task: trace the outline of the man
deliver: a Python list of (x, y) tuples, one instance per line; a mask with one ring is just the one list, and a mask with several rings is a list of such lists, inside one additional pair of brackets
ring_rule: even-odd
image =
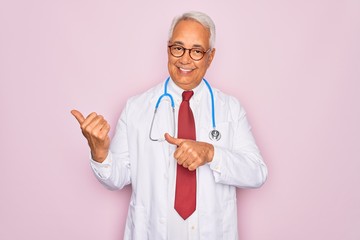
[[(214, 57), (215, 26), (207, 15), (197, 12), (190, 12), (174, 19), (170, 31), (168, 45), (168, 69), (170, 77), (166, 84), (162, 83), (144, 93), (129, 99), (118, 122), (114, 137), (111, 142), (108, 135), (110, 126), (102, 116), (92, 113), (86, 118), (77, 110), (71, 111), (78, 121), (90, 147), (92, 159), (91, 164), (96, 177), (109, 189), (120, 189), (129, 183), (132, 187), (132, 194), (129, 207), (124, 239), (163, 239), (176, 240), (193, 239), (216, 240), (223, 239), (230, 240), (238, 238), (237, 228), (236, 188), (251, 188), (260, 187), (266, 180), (267, 170), (251, 133), (244, 110), (236, 99), (208, 86), (203, 78)], [(155, 117), (154, 110), (158, 97), (165, 93)], [(170, 103), (173, 97), (176, 117), (172, 118)], [(213, 137), (211, 133), (216, 120), (216, 131)], [(155, 141), (164, 135), (166, 141)]]

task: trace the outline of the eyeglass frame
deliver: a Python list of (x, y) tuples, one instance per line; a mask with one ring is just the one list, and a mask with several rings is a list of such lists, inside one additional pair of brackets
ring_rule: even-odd
[[(201, 49), (193, 48), (189, 49), (177, 44), (173, 44), (169, 46), (168, 46), (170, 53), (173, 57), (179, 58), (183, 57), (187, 49), (189, 51), (189, 55), (191, 59), (195, 61), (199, 61), (203, 59), (206, 53), (208, 53), (211, 49), (210, 47), (209, 49), (205, 51), (199, 50)], [(181, 54), (183, 55), (177, 56), (173, 55), (172, 50), (171, 52), (171, 48), (174, 46), (177, 46), (183, 49), (185, 51)], [(194, 59), (191, 55), (191, 51), (192, 51), (195, 50), (199, 51), (203, 53), (203, 56), (199, 59)]]

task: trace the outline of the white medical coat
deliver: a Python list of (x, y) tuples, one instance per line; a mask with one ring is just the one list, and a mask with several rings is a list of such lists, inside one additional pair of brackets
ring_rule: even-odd
[[(164, 82), (144, 93), (129, 99), (118, 122), (107, 159), (101, 164), (92, 161), (92, 168), (99, 181), (110, 189), (120, 189), (131, 183), (132, 192), (125, 230), (125, 240), (167, 239), (168, 210), (174, 206), (169, 203), (169, 197), (172, 193), (169, 184), (174, 182), (176, 175), (176, 162), (172, 155), (177, 147), (165, 142), (154, 142), (149, 139), (150, 127), (154, 112), (155, 105), (159, 97), (164, 91)], [(221, 140), (212, 142), (209, 138), (209, 133), (212, 129), (211, 112), (211, 100), (209, 92), (205, 84), (202, 82), (195, 90), (190, 102), (191, 107), (194, 113), (197, 140), (214, 144), (214, 157), (211, 163), (203, 165), (197, 169), (197, 202), (198, 238), (205, 240), (238, 240), (237, 225), (236, 187), (243, 188), (254, 188), (259, 187), (265, 182), (267, 175), (267, 170), (253, 137), (247, 120), (245, 111), (236, 99), (223, 93), (217, 89), (213, 89), (215, 104), (216, 127), (221, 132)], [(162, 101), (155, 119), (152, 133), (152, 137), (162, 137), (165, 131), (171, 133), (173, 128), (170, 101), (166, 96)], [(178, 109), (181, 102), (181, 94), (178, 87), (170, 80), (168, 88), (168, 92), (174, 97), (176, 108), (176, 127)]]

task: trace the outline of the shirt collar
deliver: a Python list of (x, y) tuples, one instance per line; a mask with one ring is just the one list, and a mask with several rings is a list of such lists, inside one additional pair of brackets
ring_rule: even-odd
[[(182, 100), (182, 94), (184, 90), (175, 84), (175, 83), (170, 77), (170, 80), (168, 86), (168, 92), (169, 92), (173, 95), (174, 101), (176, 98), (176, 100), (181, 102)], [(195, 101), (199, 101), (203, 91), (204, 87), (205, 84), (203, 80), (202, 80), (198, 86), (191, 90), (195, 93), (194, 94), (191, 99), (194, 99)]]

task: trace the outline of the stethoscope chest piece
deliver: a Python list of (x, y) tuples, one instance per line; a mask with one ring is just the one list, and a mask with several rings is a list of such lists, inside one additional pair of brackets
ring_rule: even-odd
[(215, 141), (219, 141), (221, 137), (221, 135), (219, 131), (215, 129), (213, 130), (211, 130), (209, 134), (209, 136), (210, 140)]

